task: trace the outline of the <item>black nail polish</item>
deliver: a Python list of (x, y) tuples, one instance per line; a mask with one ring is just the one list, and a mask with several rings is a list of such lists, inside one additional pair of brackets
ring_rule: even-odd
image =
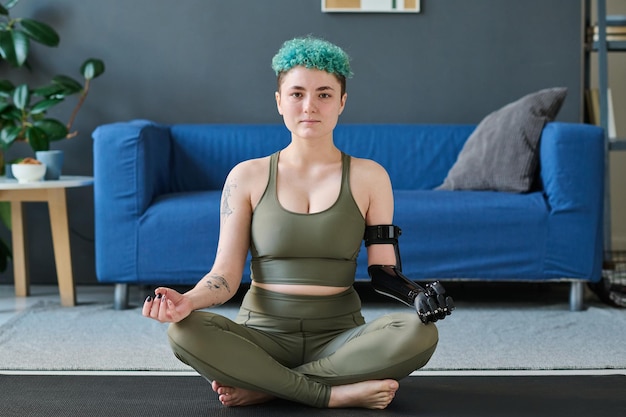
[(156, 299), (161, 299), (162, 297), (162, 293), (161, 295), (160, 293), (156, 295)]
[(150, 302), (152, 301), (152, 297), (151, 296), (147, 296), (147, 299), (146, 297), (145, 302)]

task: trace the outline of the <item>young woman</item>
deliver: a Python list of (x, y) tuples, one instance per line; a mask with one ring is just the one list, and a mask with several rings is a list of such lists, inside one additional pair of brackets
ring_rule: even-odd
[[(279, 81), (275, 96), (277, 108), (291, 134), (291, 144), (273, 155), (243, 162), (234, 167), (226, 179), (222, 197), (220, 237), (215, 262), (210, 272), (191, 290), (183, 294), (168, 288), (157, 288), (154, 298), (148, 297), (143, 307), (143, 316), (170, 323), (168, 334), (175, 355), (210, 381), (221, 402), (228, 407), (259, 403), (278, 397), (317, 407), (357, 407), (383, 409), (391, 402), (399, 386), (398, 381), (428, 362), (438, 342), (437, 328), (431, 323), (425, 324), (415, 312), (390, 314), (366, 324), (361, 314), (360, 300), (353, 287), (357, 255), (367, 226), (393, 224), (393, 198), (390, 180), (384, 168), (375, 162), (346, 155), (333, 143), (333, 131), (346, 104), (346, 80), (351, 74), (348, 57), (342, 49), (323, 40), (307, 37), (285, 42), (271, 63)], [(222, 304), (231, 298), (239, 287), (248, 250), (252, 253), (252, 282), (235, 321), (208, 311), (197, 311)], [(368, 264), (380, 266), (397, 264), (393, 244), (372, 244), (367, 247)]]

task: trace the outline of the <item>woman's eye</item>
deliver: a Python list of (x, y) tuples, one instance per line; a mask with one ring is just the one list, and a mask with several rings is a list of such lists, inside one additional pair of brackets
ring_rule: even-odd
[(291, 96), (295, 98), (298, 98), (302, 97), (302, 93), (296, 92), (292, 93)]
[(326, 93), (321, 93), (320, 96), (320, 98), (330, 98), (331, 96), (330, 94)]

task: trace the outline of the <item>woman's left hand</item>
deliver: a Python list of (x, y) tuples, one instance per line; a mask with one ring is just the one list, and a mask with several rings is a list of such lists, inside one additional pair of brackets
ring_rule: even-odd
[(142, 310), (142, 316), (154, 319), (160, 322), (168, 322), (173, 323), (181, 321), (189, 315), (193, 309), (191, 301), (188, 297), (172, 289), (162, 287), (155, 289), (155, 297), (148, 296), (145, 301)]

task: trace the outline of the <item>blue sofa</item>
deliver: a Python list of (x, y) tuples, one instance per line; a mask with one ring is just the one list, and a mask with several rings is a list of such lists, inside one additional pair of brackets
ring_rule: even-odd
[[(443, 181), (475, 125), (381, 125), (369, 124), (339, 125), (335, 132), (335, 142), (339, 148), (352, 155), (376, 160), (389, 171), (395, 194), (395, 223), (403, 229), (400, 245), (405, 275), (415, 280), (548, 281), (571, 281), (570, 306), (574, 311), (582, 308), (584, 283), (598, 281), (601, 275), (604, 159), (603, 134), (599, 128), (582, 124), (553, 122), (545, 125), (540, 142), (540, 168), (538, 190), (526, 193), (433, 190)], [(150, 285), (194, 285), (211, 267), (217, 245), (221, 188), (228, 171), (239, 161), (269, 154), (287, 145), (291, 137), (283, 125), (161, 125), (144, 119), (99, 126), (94, 132), (96, 271), (99, 282), (116, 284), (115, 304), (118, 309), (125, 305), (129, 284)], [(368, 280), (365, 250), (358, 258), (357, 279)]]

